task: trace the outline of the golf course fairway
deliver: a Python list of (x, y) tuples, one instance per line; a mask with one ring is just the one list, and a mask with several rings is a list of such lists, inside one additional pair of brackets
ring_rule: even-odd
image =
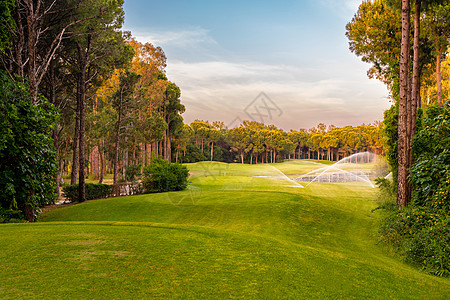
[(377, 231), (383, 210), (371, 211), (378, 206), (375, 200), (376, 190), (364, 183), (316, 183), (308, 184), (288, 179), (317, 167), (312, 163), (298, 161), (294, 163), (255, 165), (227, 164), (211, 162), (187, 164), (192, 176), (187, 191), (94, 200), (46, 211), (37, 224), (0, 224), (0, 299), (95, 299), (132, 299), (155, 298), (204, 299), (242, 298), (259, 299), (388, 299), (450, 299), (450, 280), (428, 275), (404, 263), (378, 242)]

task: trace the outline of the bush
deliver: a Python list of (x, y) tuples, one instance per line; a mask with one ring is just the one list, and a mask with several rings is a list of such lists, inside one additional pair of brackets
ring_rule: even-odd
[(133, 165), (135, 166), (130, 166), (126, 168), (125, 174), (125, 178), (126, 182), (130, 182), (135, 183), (139, 179), (141, 175), (140, 171), (141, 169), (141, 165)]
[(186, 189), (187, 185), (187, 181), (189, 174), (188, 169), (184, 166), (180, 164), (176, 163), (168, 163), (167, 161), (160, 159), (155, 159), (152, 163), (144, 168), (143, 177), (142, 183), (147, 192), (157, 192), (178, 191)]
[(396, 247), (405, 257), (408, 262), (419, 266), (429, 273), (441, 276), (450, 276), (450, 167), (450, 100), (442, 107), (433, 106), (428, 108), (426, 117), (424, 118), (423, 127), (414, 138), (412, 148), (416, 160), (410, 171), (410, 180), (413, 186), (413, 196), (412, 203), (407, 207), (401, 210), (393, 210), (390, 216), (385, 221), (381, 229), (382, 239)]
[[(112, 188), (112, 186), (104, 184), (99, 184), (87, 183), (85, 186), (86, 200), (106, 198), (110, 196)], [(70, 202), (74, 202), (78, 200), (78, 184), (74, 185), (68, 185), (63, 187), (63, 194), (66, 199)]]
[(0, 223), (14, 223), (25, 222), (23, 219), (24, 216), (23, 215), (19, 210), (8, 209), (4, 209), (0, 207)]
[(450, 276), (450, 218), (443, 216), (430, 208), (410, 206), (399, 211), (392, 213), (385, 221), (381, 229), (381, 235), (383, 240), (392, 245), (404, 255), (407, 262), (411, 263), (418, 266), (429, 273), (441, 276)]
[(56, 159), (56, 151), (51, 134), (58, 117), (56, 109), (42, 97), (36, 106), (31, 100), (29, 90), (26, 85), (12, 81), (6, 72), (0, 70), (0, 197), (0, 208), (7, 210), (11, 209), (21, 211), (20, 217), (32, 222), (38, 214), (41, 206), (56, 201), (56, 185), (55, 178), (57, 166)]

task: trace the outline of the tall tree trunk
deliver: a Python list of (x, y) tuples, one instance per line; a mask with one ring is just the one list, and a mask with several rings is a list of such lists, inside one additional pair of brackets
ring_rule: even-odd
[[(80, 107), (79, 92), (77, 92), (77, 106), (75, 120), (75, 126), (73, 142), (73, 150), (71, 177), (71, 185), (75, 185), (77, 181), (77, 177), (79, 160), (79, 146), (80, 124), (80, 116), (79, 118)], [(78, 86), (77, 89), (78, 91)]]
[(437, 91), (437, 104), (440, 106), (442, 106), (442, 89), (441, 70), (441, 60), (443, 49), (441, 48), (437, 50), (436, 63), (436, 71)]
[(27, 34), (28, 58), (28, 73), (30, 93), (31, 98), (34, 104), (37, 104), (37, 92), (36, 69), (36, 53), (35, 49), (36, 45), (36, 38), (37, 30), (36, 26), (38, 25), (37, 19), (39, 11), (39, 7), (42, 1), (37, 1), (37, 7), (35, 8), (33, 4), (34, 0), (26, 0), (26, 8), (27, 30)]
[(210, 156), (212, 162), (213, 160), (213, 156), (214, 142), (211, 142), (211, 155)]
[(141, 153), (142, 157), (141, 158), (142, 163), (141, 164), (141, 174), (143, 171), (143, 169), (146, 164), (146, 147), (144, 143), (141, 143), (140, 145)]
[(115, 145), (114, 154), (114, 166), (113, 185), (117, 184), (118, 178), (118, 174), (119, 154), (119, 149), (120, 131), (122, 116), (122, 97), (123, 95), (122, 90), (119, 97), (118, 110), (118, 119), (116, 129)]
[(103, 177), (104, 163), (103, 154), (103, 150), (101, 146), (102, 141), (100, 141), (99, 148), (100, 164), (99, 180), (99, 184), (101, 184), (103, 181)]
[(169, 135), (168, 136), (167, 141), (167, 145), (168, 159), (169, 164), (171, 161), (171, 140)]
[(126, 175), (126, 169), (128, 168), (129, 164), (129, 151), (126, 149), (124, 149), (123, 154), (123, 165), (122, 174), (122, 178), (125, 179)]
[[(406, 108), (410, 108), (409, 113), (407, 133), (408, 137), (407, 139), (408, 161), (407, 168), (410, 169), (413, 163), (414, 159), (411, 149), (412, 140), (416, 132), (417, 107), (420, 101), (420, 65), (419, 61), (420, 57), (420, 20), (421, 4), (422, 0), (415, 0), (414, 27), (414, 33), (413, 56), (413, 63), (412, 86), (411, 98), (410, 105)], [(407, 186), (408, 195), (407, 198), (410, 199), (411, 197), (412, 188), (411, 184), (408, 179)]]
[(57, 168), (55, 178), (57, 195), (58, 199), (59, 199), (61, 195), (60, 188), (61, 171), (60, 162), (59, 149), (58, 151), (59, 146), (58, 131), (58, 127), (56, 127), (53, 131), (53, 135), (54, 145), (56, 152), (56, 162), (58, 167)]
[(401, 45), (400, 68), (400, 86), (399, 105), (398, 128), (398, 178), (397, 205), (401, 208), (406, 207), (410, 200), (410, 194), (409, 190), (410, 186), (408, 180), (408, 163), (409, 159), (408, 138), (408, 115), (411, 111), (408, 111), (408, 104), (411, 99), (409, 77), (410, 69), (410, 45), (409, 41), (410, 25), (410, 7), (409, 0), (402, 0), (402, 34)]
[[(414, 26), (414, 30), (413, 61), (413, 67), (412, 90), (411, 113), (411, 138), (414, 137), (416, 130), (417, 108), (420, 102), (420, 66), (419, 62), (420, 56), (420, 19), (421, 6), (422, 0), (416, 0), (415, 3)], [(410, 161), (410, 167), (412, 164), (413, 158), (411, 156)]]
[(86, 80), (86, 69), (83, 69), (80, 78), (80, 94), (79, 98), (80, 102), (80, 120), (79, 143), (79, 194), (78, 201), (83, 203), (86, 199), (85, 194), (85, 112)]
[(146, 165), (149, 165), (151, 161), (152, 147), (152, 145), (151, 144), (147, 144), (146, 147), (146, 152), (147, 150), (146, 157)]
[[(163, 113), (164, 119), (165, 123), (166, 121), (167, 127), (164, 131), (163, 142), (163, 156), (164, 160), (169, 161), (168, 156), (168, 149), (167, 151), (168, 145), (167, 139), (168, 137), (168, 127), (169, 123), (168, 120), (168, 116), (166, 112), (166, 105), (164, 105), (164, 107)], [(167, 99), (167, 89), (166, 91), (166, 101)]]

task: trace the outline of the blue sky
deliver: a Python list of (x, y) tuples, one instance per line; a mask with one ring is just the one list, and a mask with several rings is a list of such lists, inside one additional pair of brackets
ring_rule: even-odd
[[(345, 36), (345, 26), (351, 19), (362, 0), (295, 0), (263, 1), (245, 0), (237, 1), (173, 0), (157, 1), (125, 0), (125, 30), (130, 30), (139, 41), (152, 43), (163, 48), (168, 59), (167, 76), (180, 87), (182, 92), (182, 102), (187, 107), (183, 117), (189, 123), (196, 119), (213, 121), (219, 120), (228, 125), (234, 125), (233, 121), (253, 118), (248, 111), (249, 106), (254, 106), (261, 118), (253, 117), (268, 124), (274, 124), (286, 130), (312, 127), (321, 122), (338, 126), (367, 124), (382, 119), (384, 110), (389, 107), (388, 92), (382, 83), (367, 78), (366, 72), (369, 67), (348, 50), (348, 42)], [(281, 113), (269, 114), (270, 106), (277, 107)], [(262, 91), (267, 97), (266, 101), (257, 98)]]

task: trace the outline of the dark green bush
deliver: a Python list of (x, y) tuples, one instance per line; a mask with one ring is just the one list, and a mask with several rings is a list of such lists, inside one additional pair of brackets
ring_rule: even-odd
[(0, 223), (12, 223), (25, 222), (23, 219), (24, 216), (23, 215), (21, 211), (12, 209), (3, 209), (1, 206), (0, 209)]
[(385, 221), (381, 229), (381, 235), (383, 240), (397, 248), (405, 257), (408, 262), (418, 266), (428, 272), (440, 276), (450, 276), (450, 216), (444, 216), (435, 210), (425, 207), (410, 206), (399, 211), (392, 213)]
[(125, 181), (135, 183), (140, 177), (142, 175), (140, 171), (141, 169), (141, 165), (135, 165), (133, 166), (129, 166), (126, 168), (125, 175)]
[(58, 117), (55, 107), (42, 98), (39, 99), (39, 104), (35, 104), (31, 99), (28, 87), (24, 84), (12, 81), (6, 72), (0, 70), (0, 197), (0, 207), (6, 210), (18, 210), (22, 212), (21, 217), (33, 222), (41, 207), (56, 200), (56, 187), (55, 176), (57, 167), (56, 158), (56, 151), (51, 134)]
[[(86, 194), (86, 200), (98, 199), (110, 197), (112, 186), (104, 184), (99, 184), (87, 183), (85, 188)], [(78, 200), (78, 184), (76, 185), (68, 185), (63, 187), (63, 194), (67, 201), (74, 202)]]
[(168, 163), (167, 161), (160, 159), (154, 159), (152, 163), (144, 168), (142, 184), (147, 192), (157, 192), (178, 191), (186, 189), (187, 185), (187, 179), (189, 175), (188, 169), (184, 166), (180, 164), (176, 163)]
[(410, 179), (413, 186), (413, 196), (412, 203), (407, 207), (401, 210), (393, 210), (382, 226), (381, 231), (382, 239), (399, 249), (408, 262), (417, 265), (429, 273), (441, 276), (450, 276), (450, 140), (450, 100), (442, 107), (435, 106), (429, 107), (423, 122), (423, 127), (414, 138), (412, 149), (416, 160), (410, 171)]

